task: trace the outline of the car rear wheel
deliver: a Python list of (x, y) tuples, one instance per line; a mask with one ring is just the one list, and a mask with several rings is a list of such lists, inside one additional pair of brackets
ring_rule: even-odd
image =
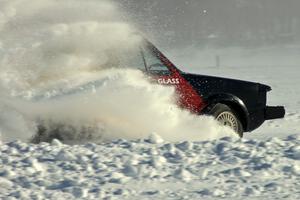
[(214, 116), (217, 121), (222, 125), (227, 126), (234, 130), (240, 137), (243, 137), (243, 127), (241, 122), (239, 118), (237, 113), (232, 109), (228, 106), (224, 104), (219, 103), (215, 105), (209, 113), (210, 115)]

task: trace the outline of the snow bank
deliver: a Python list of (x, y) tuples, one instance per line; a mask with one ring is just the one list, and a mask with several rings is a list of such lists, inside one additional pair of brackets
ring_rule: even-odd
[(159, 136), (152, 136), (147, 140), (132, 141), (122, 140), (116, 140), (112, 142), (98, 144), (90, 143), (83, 145), (68, 146), (55, 139), (51, 144), (43, 143), (36, 145), (25, 143), (18, 141), (0, 145), (0, 198), (23, 199), (103, 199), (107, 198), (128, 199), (213, 199), (219, 198), (228, 199), (244, 199), (245, 197), (253, 199), (299, 199), (300, 157), (300, 135), (294, 135), (284, 139), (274, 138), (266, 141), (252, 140), (234, 140), (230, 138), (224, 138), (214, 141), (169, 143), (152, 139)]

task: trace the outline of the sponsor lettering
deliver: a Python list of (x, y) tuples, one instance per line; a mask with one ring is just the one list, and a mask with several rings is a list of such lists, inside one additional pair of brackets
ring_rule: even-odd
[(165, 79), (161, 78), (162, 79), (158, 79), (158, 83), (160, 84), (171, 85), (176, 85), (180, 83), (179, 78), (169, 78)]

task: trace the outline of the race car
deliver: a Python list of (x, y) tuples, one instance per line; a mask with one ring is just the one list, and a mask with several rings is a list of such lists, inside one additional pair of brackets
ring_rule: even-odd
[(231, 127), (241, 138), (244, 132), (250, 132), (261, 126), (265, 120), (271, 120), (285, 117), (285, 108), (282, 106), (267, 106), (267, 93), (271, 91), (271, 87), (267, 85), (253, 82), (217, 77), (195, 74), (187, 73), (180, 70), (161, 52), (151, 43), (149, 41), (145, 41), (143, 47), (141, 50), (141, 55), (143, 62), (143, 71), (154, 79), (158, 84), (171, 85), (175, 87), (179, 98), (178, 103), (180, 106), (189, 110), (194, 113), (201, 115), (212, 115), (223, 125)]
[[(243, 133), (252, 131), (262, 125), (265, 120), (270, 120), (280, 118), (284, 118), (285, 114), (285, 110), (283, 106), (278, 106), (272, 107), (266, 105), (267, 101), (267, 92), (271, 91), (271, 87), (263, 84), (246, 81), (217, 77), (187, 73), (180, 70), (160, 51), (150, 42), (143, 38), (142, 41), (135, 47), (106, 50), (107, 58), (105, 63), (98, 67), (99, 69), (114, 68), (132, 68), (141, 70), (149, 77), (152, 82), (163, 85), (175, 87), (177, 99), (177, 104), (184, 109), (188, 109), (191, 112), (198, 115), (209, 115), (214, 117), (221, 124), (231, 128), (241, 137), (243, 137)], [(43, 141), (50, 141), (54, 138), (64, 140), (62, 136), (66, 137), (67, 134), (60, 134), (66, 130), (65, 124), (55, 124), (52, 129), (48, 128), (40, 123), (38, 129), (38, 134), (31, 140), (36, 143)], [(67, 130), (73, 131), (72, 127), (68, 127)]]

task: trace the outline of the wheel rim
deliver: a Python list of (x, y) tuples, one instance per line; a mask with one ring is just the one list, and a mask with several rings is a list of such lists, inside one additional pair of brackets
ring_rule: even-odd
[(233, 114), (230, 112), (223, 112), (217, 116), (216, 119), (219, 123), (225, 126), (227, 126), (231, 128), (236, 132), (238, 132), (239, 126), (238, 128), (238, 123), (237, 119), (234, 114)]

